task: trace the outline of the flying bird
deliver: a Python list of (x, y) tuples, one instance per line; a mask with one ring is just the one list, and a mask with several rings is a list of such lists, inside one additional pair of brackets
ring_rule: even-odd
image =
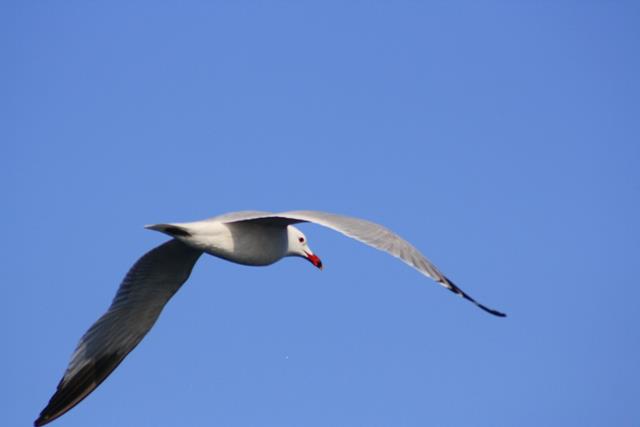
[(311, 222), (327, 227), (368, 245), (391, 254), (451, 291), (491, 314), (503, 318), (505, 314), (482, 305), (459, 288), (444, 275), (411, 244), (383, 226), (362, 219), (316, 211), (294, 211), (279, 213), (256, 211), (240, 211), (226, 214), (197, 222), (153, 224), (145, 227), (169, 235), (172, 239), (147, 252), (131, 267), (121, 284), (108, 310), (83, 335), (54, 394), (35, 422), (34, 426), (43, 426), (69, 411), (100, 385), (137, 345), (153, 326), (165, 305), (188, 278), (197, 260), (204, 252), (236, 263), (253, 266), (264, 266), (272, 264), (287, 256), (304, 258), (322, 270), (322, 262), (310, 249), (305, 235), (292, 224)]

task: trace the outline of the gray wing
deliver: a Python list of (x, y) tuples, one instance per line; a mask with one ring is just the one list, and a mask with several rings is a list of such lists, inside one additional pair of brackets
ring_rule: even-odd
[(165, 305), (168, 301), (188, 278), (195, 263), (202, 253), (189, 247), (177, 240), (171, 240), (148, 252), (138, 260), (126, 275), (108, 311), (93, 324), (81, 339), (72, 357), (69, 365), (54, 394), (35, 422), (34, 426), (42, 426), (61, 416), (76, 405), (96, 388), (122, 361), (136, 346), (153, 326)]
[(400, 259), (423, 274), (431, 278), (449, 290), (468, 300), (484, 310), (496, 316), (505, 317), (504, 313), (487, 307), (479, 303), (463, 291), (444, 275), (411, 244), (390, 230), (378, 224), (358, 218), (317, 211), (290, 211), (281, 213), (260, 215), (260, 212), (237, 212), (229, 222), (244, 221), (257, 221), (261, 222), (272, 221), (280, 223), (284, 220), (292, 224), (300, 222), (311, 222), (327, 227), (375, 248), (386, 252)]

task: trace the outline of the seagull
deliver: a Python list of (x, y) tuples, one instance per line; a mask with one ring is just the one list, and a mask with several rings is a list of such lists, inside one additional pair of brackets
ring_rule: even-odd
[(108, 310), (83, 335), (55, 392), (34, 423), (36, 427), (45, 425), (66, 413), (96, 389), (138, 344), (154, 325), (165, 305), (186, 281), (200, 256), (205, 253), (236, 263), (251, 266), (264, 266), (272, 264), (286, 257), (302, 257), (321, 270), (323, 262), (310, 250), (306, 236), (293, 224), (310, 222), (329, 228), (396, 257), (459, 296), (469, 301), (490, 314), (501, 317), (507, 315), (481, 304), (460, 289), (408, 242), (385, 227), (363, 219), (317, 211), (293, 211), (278, 213), (259, 211), (239, 211), (225, 214), (204, 220), (184, 223), (168, 223), (148, 225), (144, 228), (161, 232), (173, 238), (144, 254), (130, 269), (121, 284)]

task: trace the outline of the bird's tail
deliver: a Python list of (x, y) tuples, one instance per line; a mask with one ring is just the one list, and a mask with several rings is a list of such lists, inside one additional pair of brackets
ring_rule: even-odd
[(172, 237), (190, 237), (191, 233), (184, 227), (174, 224), (153, 224), (151, 225), (145, 225), (145, 228), (148, 229), (161, 232), (166, 234)]

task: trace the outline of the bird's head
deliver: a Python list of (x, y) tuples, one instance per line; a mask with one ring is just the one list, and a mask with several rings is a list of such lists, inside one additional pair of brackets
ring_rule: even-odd
[(321, 261), (309, 248), (306, 236), (298, 229), (290, 225), (287, 227), (288, 241), (288, 247), (287, 256), (298, 256), (306, 259), (316, 267), (322, 270), (323, 266)]

